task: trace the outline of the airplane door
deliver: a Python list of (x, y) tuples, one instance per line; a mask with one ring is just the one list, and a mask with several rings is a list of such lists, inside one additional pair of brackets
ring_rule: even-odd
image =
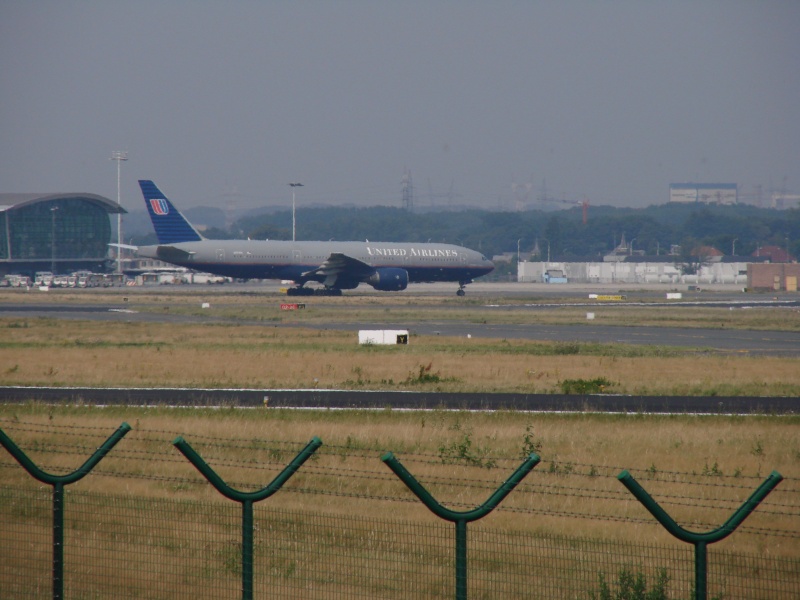
[(293, 250), (293, 259), (296, 264), (300, 264), (302, 260), (302, 252), (299, 250)]
[(225, 250), (223, 249), (217, 249), (216, 252), (216, 256), (217, 260), (222, 261), (226, 260), (225, 259)]

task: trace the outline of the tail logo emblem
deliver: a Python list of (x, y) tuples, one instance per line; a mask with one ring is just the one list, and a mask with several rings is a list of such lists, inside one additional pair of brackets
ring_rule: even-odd
[(169, 212), (169, 207), (165, 199), (150, 199), (149, 201), (152, 210), (154, 214), (161, 216), (166, 216)]

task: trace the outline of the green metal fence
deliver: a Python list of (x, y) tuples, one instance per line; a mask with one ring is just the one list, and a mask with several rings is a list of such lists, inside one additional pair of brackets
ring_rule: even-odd
[[(191, 435), (197, 454), (171, 432), (123, 426), (110, 439), (103, 428), (40, 424), (13, 419), (5, 423), (19, 446), (4, 434), (0, 440), (10, 453), (0, 451), (0, 598), (455, 598), (506, 598), (598, 598), (603, 585), (617, 590), (625, 577), (644, 577), (650, 586), (666, 573), (670, 599), (698, 597), (695, 554), (689, 544), (671, 543), (656, 521), (622, 484), (617, 467), (550, 462), (531, 453), (521, 466), (519, 456), (470, 456), (466, 462), (443, 447), (439, 455), (402, 453), (403, 466), (390, 454), (383, 456), (350, 446), (325, 446), (316, 438), (308, 444)], [(800, 598), (800, 493), (794, 480), (780, 481), (778, 476), (723, 476), (715, 464), (696, 473), (636, 471), (636, 475), (664, 508), (695, 530), (709, 531), (720, 525), (729, 539), (744, 537), (755, 551), (730, 551), (721, 543), (707, 549), (707, 598)], [(454, 521), (470, 516), (469, 536), (427, 512), (432, 506)], [(217, 493), (228, 485), (245, 499), (274, 498), (245, 506)], [(746, 504), (747, 520), (733, 532), (731, 515)], [(58, 518), (64, 519), (60, 535), (54, 535)], [(37, 470), (55, 475), (33, 479)], [(76, 485), (52, 486), (65, 478)], [(554, 535), (567, 529), (580, 534)]]
[[(66, 598), (238, 598), (241, 593), (241, 509), (225, 501), (180, 501), (169, 499), (138, 499), (125, 496), (67, 491), (66, 540), (64, 589)], [(340, 517), (254, 506), (254, 589), (259, 598), (454, 598), (454, 528), (448, 523), (423, 523), (392, 519)], [(597, 591), (600, 572), (612, 585), (622, 569), (643, 573), (652, 582), (659, 568), (667, 569), (671, 598), (691, 598), (694, 569), (693, 549), (684, 545), (660, 545), (591, 540), (509, 532), (474, 523), (470, 529), (470, 598), (588, 598)], [(50, 490), (0, 488), (0, 598), (50, 598)], [(709, 554), (710, 597), (753, 599), (800, 598), (800, 566), (799, 561), (717, 551)]]

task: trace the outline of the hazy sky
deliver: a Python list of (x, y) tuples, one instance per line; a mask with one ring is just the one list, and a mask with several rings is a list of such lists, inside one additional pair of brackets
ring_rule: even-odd
[(136, 179), (152, 179), (180, 206), (224, 206), (223, 194), (236, 191), (238, 208), (291, 204), (290, 181), (303, 181), (297, 202), (401, 205), (402, 173), (410, 169), (417, 205), (452, 202), (490, 208), (514, 208), (513, 184), (533, 184), (532, 201), (546, 180), (548, 193), (603, 204), (642, 206), (667, 201), (669, 182), (737, 182), (746, 196), (756, 185), (800, 191), (800, 1), (782, 1), (446, 1), (232, 1), (0, 0), (0, 192), (92, 192), (116, 199), (116, 164), (109, 160), (112, 150), (128, 150), (129, 160), (122, 165), (122, 200), (128, 210), (143, 207)]

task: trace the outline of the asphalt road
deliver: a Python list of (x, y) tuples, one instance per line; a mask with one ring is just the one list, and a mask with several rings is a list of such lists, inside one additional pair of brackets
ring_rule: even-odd
[[(362, 329), (407, 329), (414, 335), (431, 335), (572, 342), (615, 343), (697, 348), (711, 352), (765, 356), (800, 356), (800, 332), (710, 329), (637, 326), (608, 326), (589, 321), (567, 325), (475, 323), (450, 320), (432, 323), (421, 320), (417, 322), (379, 322), (347, 321), (345, 317), (334, 322), (307, 324), (306, 327), (351, 331)], [(474, 304), (472, 310), (485, 310), (488, 322), (496, 312), (526, 312), (559, 309), (567, 305), (585, 307), (588, 313), (594, 311), (598, 305), (589, 299), (588, 293), (626, 294), (626, 301), (605, 306), (620, 311), (631, 305), (669, 306), (678, 310), (686, 307), (711, 306), (735, 309), (762, 308), (780, 308), (800, 311), (800, 298), (797, 293), (759, 294), (743, 294), (739, 286), (721, 285), (703, 289), (674, 289), (665, 285), (599, 286), (591, 284), (556, 286), (544, 284), (478, 282), (468, 286), (468, 298), (486, 301), (484, 305)], [(156, 293), (168, 295), (191, 293), (206, 295), (211, 303), (224, 302), (224, 296), (232, 292), (248, 293), (272, 303), (282, 301), (277, 282), (251, 283), (222, 286), (186, 286), (132, 287), (118, 290), (120, 301), (110, 304), (97, 304), (66, 296), (74, 290), (54, 290), (44, 303), (39, 296), (26, 301), (27, 294), (42, 294), (37, 291), (17, 291), (19, 300), (0, 302), (0, 317), (47, 317), (61, 319), (83, 319), (128, 322), (199, 323), (221, 321), (213, 315), (175, 315), (166, 310), (155, 312), (139, 312), (132, 308), (138, 295)], [(403, 293), (379, 294), (382, 299), (390, 297), (399, 299), (397, 306), (407, 307), (408, 295), (454, 295), (455, 287), (449, 284), (415, 284)], [(685, 297), (679, 302), (665, 302), (666, 291), (681, 291)], [(370, 296), (378, 292), (357, 290), (347, 295)], [(281, 327), (274, 323), (254, 322), (249, 324), (267, 327)], [(553, 298), (552, 303), (542, 303), (542, 298)], [(536, 303), (525, 303), (533, 297), (537, 299)], [(344, 314), (348, 305), (339, 305)], [(497, 297), (503, 297), (503, 304), (498, 304)]]
[(409, 329), (412, 334), (463, 337), (467, 336), (484, 338), (540, 340), (562, 342), (615, 343), (699, 348), (710, 352), (772, 356), (800, 356), (800, 333), (793, 332), (649, 327), (638, 326), (568, 325), (513, 324), (501, 325), (466, 323), (423, 323), (413, 324), (362, 323), (358, 324), (337, 324), (327, 327), (333, 329), (351, 330), (366, 329)]
[(463, 393), (450, 393), (393, 391), (230, 389), (123, 388), (119, 389), (0, 387), (0, 403), (8, 404), (35, 401), (54, 404), (65, 403), (70, 404), (193, 407), (211, 407), (327, 409), (385, 410), (387, 406), (395, 410), (518, 410), (534, 412), (591, 412), (637, 414), (795, 415), (800, 411), (800, 404), (795, 398), (741, 397), (696, 397), (660, 396)]

